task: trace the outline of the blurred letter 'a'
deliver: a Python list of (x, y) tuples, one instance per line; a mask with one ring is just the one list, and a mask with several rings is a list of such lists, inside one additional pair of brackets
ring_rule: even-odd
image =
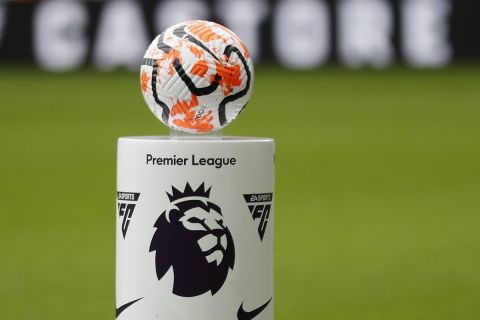
[(450, 62), (452, 53), (451, 45), (448, 40), (449, 26), (448, 18), (451, 10), (451, 4), (449, 0), (403, 0), (402, 5), (402, 42), (404, 55), (408, 63), (417, 67), (441, 67), (446, 65)]
[(143, 56), (145, 49), (148, 45), (147, 35), (144, 24), (144, 20), (140, 6), (136, 1), (125, 0), (105, 1), (93, 54), (93, 58), (95, 63), (100, 69), (109, 70), (119, 67), (125, 67), (136, 70)]

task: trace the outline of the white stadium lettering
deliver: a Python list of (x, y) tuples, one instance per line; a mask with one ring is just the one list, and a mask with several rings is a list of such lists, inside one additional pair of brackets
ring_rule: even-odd
[(238, 36), (244, 40), (254, 61), (257, 61), (261, 53), (260, 28), (261, 23), (265, 21), (268, 13), (268, 4), (263, 0), (247, 0), (243, 1), (229, 0), (222, 0), (217, 1), (216, 10), (220, 18), (225, 24), (225, 25), (233, 30)]
[(47, 70), (56, 71), (68, 71), (79, 67), (85, 60), (88, 50), (88, 40), (85, 33), (89, 18), (84, 3), (71, 1), (61, 1), (55, 0), (51, 1), (40, 2), (34, 14), (33, 29), (33, 47), (34, 55), (39, 65)]
[(154, 16), (155, 33), (161, 33), (168, 27), (183, 21), (198, 20), (206, 20), (210, 17), (209, 9), (205, 2), (201, 0), (167, 0), (159, 3), (156, 8)]
[(449, 28), (448, 20), (451, 10), (451, 3), (447, 0), (402, 0), (402, 44), (404, 56), (407, 62), (416, 67), (439, 67), (447, 65), (450, 61), (452, 56), (452, 50), (451, 45), (448, 40)]
[(144, 49), (148, 44), (148, 38), (143, 15), (140, 5), (136, 1), (126, 0), (119, 0), (106, 2), (102, 13), (96, 40), (93, 52), (93, 58), (95, 63), (100, 69), (109, 70), (119, 67), (126, 67), (136, 71), (144, 53)]
[[(13, 60), (15, 56), (32, 57), (40, 67), (50, 71), (62, 71), (75, 70), (89, 61), (104, 71), (121, 67), (136, 70), (143, 56), (144, 48), (153, 36), (162, 32), (166, 27), (182, 21), (193, 20), (216, 20), (228, 26), (244, 40), (256, 62), (263, 62), (271, 59), (283, 66), (294, 69), (312, 69), (336, 60), (348, 68), (359, 68), (363, 67), (386, 68), (399, 61), (418, 68), (445, 67), (452, 61), (455, 49), (457, 57), (471, 57), (477, 55), (475, 41), (466, 42), (459, 37), (467, 22), (459, 22), (470, 17), (464, 15), (467, 5), (460, 5), (450, 0), (343, 0), (336, 1), (318, 0), (160, 0), (150, 4), (132, 0), (105, 1), (93, 4), (85, 0), (76, 1), (46, 0), (37, 3), (31, 10), (32, 27), (27, 32), (15, 26), (21, 21), (18, 10), (10, 10), (11, 2), (0, 2), (0, 58), (6, 62)], [(31, 34), (32, 43), (16, 45), (17, 32), (28, 40)]]
[(339, 46), (339, 56), (342, 62), (348, 67), (357, 68), (366, 65), (380, 68), (388, 66), (392, 63), (394, 50), (392, 44), (393, 22), (393, 16), (391, 4), (384, 0), (341, 0), (338, 8)]
[(330, 13), (324, 1), (308, 0), (284, 0), (279, 3), (274, 11), (274, 48), (276, 55), (281, 63), (288, 67), (303, 69), (312, 68), (321, 65), (328, 59), (330, 52)]

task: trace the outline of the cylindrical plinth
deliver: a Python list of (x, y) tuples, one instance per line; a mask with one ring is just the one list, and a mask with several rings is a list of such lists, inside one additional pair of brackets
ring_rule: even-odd
[(116, 259), (116, 289), (117, 319), (134, 320), (226, 320), (273, 319), (273, 211), (274, 173), (274, 140), (264, 138), (239, 138), (233, 137), (215, 138), (125, 137), (118, 140)]

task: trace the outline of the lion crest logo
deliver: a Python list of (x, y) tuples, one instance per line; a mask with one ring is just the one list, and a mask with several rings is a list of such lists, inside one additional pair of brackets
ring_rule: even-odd
[(204, 182), (194, 191), (188, 182), (182, 192), (172, 186), (172, 193), (167, 193), (171, 206), (161, 214), (154, 225), (156, 229), (150, 247), (150, 252), (155, 251), (156, 272), (158, 280), (162, 279), (169, 270), (173, 268), (174, 277), (173, 294), (184, 297), (191, 297), (200, 295), (210, 291), (212, 295), (218, 292), (226, 280), (230, 268), (233, 270), (235, 257), (235, 250), (232, 236), (224, 221), (221, 208), (209, 200), (211, 187), (205, 190)]

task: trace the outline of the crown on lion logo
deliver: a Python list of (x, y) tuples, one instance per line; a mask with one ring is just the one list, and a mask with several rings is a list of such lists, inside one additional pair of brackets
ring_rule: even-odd
[(172, 192), (171, 194), (167, 192), (166, 193), (171, 203), (176, 203), (187, 198), (209, 198), (210, 194), (211, 187), (207, 189), (205, 189), (205, 184), (203, 183), (195, 190), (194, 191), (188, 182), (187, 183), (183, 192), (179, 191), (178, 189), (173, 186), (172, 187)]

